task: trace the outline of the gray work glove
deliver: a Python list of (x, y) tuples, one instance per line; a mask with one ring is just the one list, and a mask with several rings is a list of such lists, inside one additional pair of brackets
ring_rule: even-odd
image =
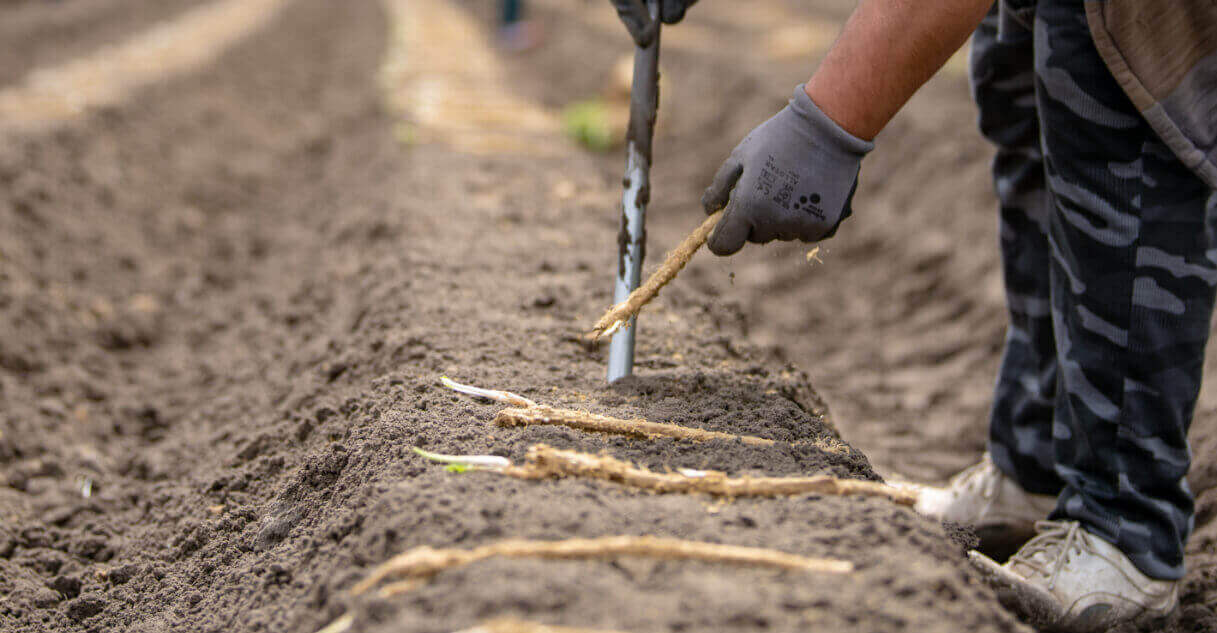
[[(620, 18), (638, 46), (645, 47), (653, 41), (658, 25), (650, 17), (647, 5), (647, 0), (611, 0), (618, 13)], [(679, 22), (683, 18), (687, 8), (696, 3), (698, 0), (660, 0), (660, 18), (663, 23), (673, 24)]]
[(727, 207), (708, 243), (710, 250), (721, 257), (740, 251), (746, 241), (761, 243), (777, 240), (813, 242), (832, 236), (842, 220), (850, 215), (861, 159), (874, 145), (848, 133), (822, 112), (806, 94), (800, 84), (788, 106), (753, 130), (734, 150), (718, 171), (711, 186), (703, 193), (702, 204), (708, 214)]

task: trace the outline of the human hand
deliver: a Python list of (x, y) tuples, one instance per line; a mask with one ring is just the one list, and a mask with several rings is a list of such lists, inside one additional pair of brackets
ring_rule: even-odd
[(820, 110), (799, 85), (788, 106), (748, 134), (719, 169), (712, 183), (703, 196), (702, 204), (708, 214), (727, 207), (708, 243), (710, 250), (721, 257), (740, 251), (746, 241), (761, 243), (777, 240), (813, 242), (832, 236), (842, 220), (850, 215), (861, 159), (874, 145), (848, 133)]
[[(653, 41), (658, 25), (650, 17), (646, 0), (611, 0), (618, 13), (620, 18), (639, 47), (646, 47)], [(695, 4), (697, 0), (660, 0), (660, 18), (663, 23), (674, 24), (682, 19), (688, 7)]]

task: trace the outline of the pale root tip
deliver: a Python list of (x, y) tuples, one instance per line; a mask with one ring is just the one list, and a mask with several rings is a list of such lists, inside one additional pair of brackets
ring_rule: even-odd
[(354, 616), (350, 614), (346, 614), (335, 620), (325, 627), (316, 633), (344, 633), (350, 629), (354, 622)]
[(502, 403), (525, 407), (534, 407), (536, 403), (520, 395), (505, 391), (481, 388), (456, 382), (446, 376), (441, 376), (440, 381), (445, 387), (464, 394), (483, 398)]
[(618, 320), (609, 326), (600, 336), (602, 338), (611, 336), (624, 327), (627, 321), (622, 320)]
[(839, 561), (825, 560), (824, 571), (830, 573), (851, 573), (855, 571), (855, 566), (853, 562), (849, 561)]

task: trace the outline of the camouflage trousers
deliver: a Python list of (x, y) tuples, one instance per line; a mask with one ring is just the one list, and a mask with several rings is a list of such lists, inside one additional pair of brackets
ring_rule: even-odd
[(1081, 0), (1002, 0), (975, 33), (971, 59), (973, 91), (979, 107), (981, 132), (999, 147), (993, 166), (1000, 206), (1000, 238), (1010, 319), (990, 422), (990, 448), (995, 464), (1032, 493), (1059, 495), (1053, 518), (1077, 520), (1094, 534), (1116, 545), (1148, 576), (1171, 580), (1183, 576), (1183, 547), (1193, 525), (1193, 498), (1185, 479), (1190, 462), (1187, 434), (1198, 394), (1217, 281), (1217, 196), (1178, 160), (1141, 117), (1106, 68), (1092, 41)]

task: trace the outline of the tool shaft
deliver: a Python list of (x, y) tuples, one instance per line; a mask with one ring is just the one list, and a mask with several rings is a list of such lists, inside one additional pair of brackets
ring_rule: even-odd
[[(627, 137), (626, 173), (623, 181), (622, 216), (619, 237), (619, 261), (614, 293), (614, 303), (624, 302), (640, 283), (642, 266), (645, 255), (645, 215), (650, 193), (649, 176), (653, 133), (658, 104), (658, 85), (659, 35), (657, 28), (653, 41), (646, 47), (636, 47), (635, 51), (629, 127)], [(636, 323), (636, 319), (614, 334), (610, 344), (607, 377), (609, 384), (633, 373)], [(659, 21), (659, 0), (649, 0), (648, 7), (653, 20)]]

